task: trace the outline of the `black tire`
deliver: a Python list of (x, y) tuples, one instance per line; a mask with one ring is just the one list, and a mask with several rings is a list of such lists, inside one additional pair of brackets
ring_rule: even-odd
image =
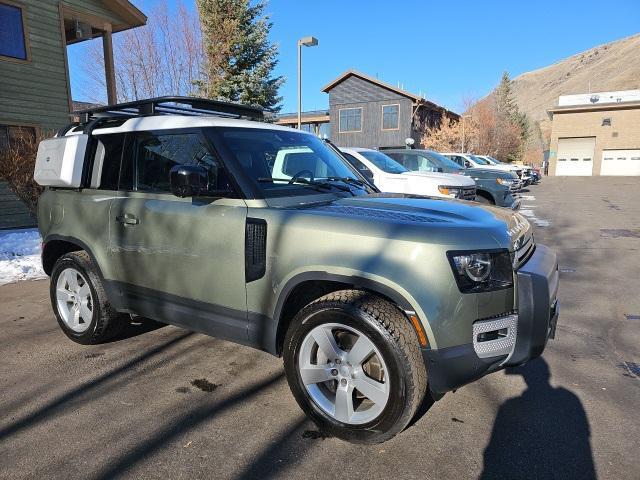
[(487, 195), (485, 195), (478, 193), (476, 195), (475, 201), (481, 204), (490, 205), (495, 205), (495, 202)]
[[(369, 292), (356, 290), (344, 290), (327, 294), (303, 308), (293, 320), (286, 336), (283, 353), (286, 376), (293, 394), (301, 408), (318, 426), (322, 432), (355, 443), (373, 444), (386, 441), (400, 432), (409, 424), (425, 396), (427, 389), (427, 374), (415, 331), (409, 321), (397, 307), (388, 301)], [(339, 422), (317, 405), (308, 393), (299, 373), (298, 360), (303, 340), (310, 331), (319, 325), (335, 322), (344, 324), (364, 333), (380, 352), (387, 366), (387, 374), (391, 385), (388, 401), (380, 414), (368, 423), (356, 425)]]
[[(118, 335), (127, 324), (127, 316), (116, 311), (111, 305), (107, 296), (102, 282), (88, 254), (82, 250), (65, 254), (56, 261), (51, 274), (50, 291), (51, 303), (59, 325), (62, 330), (69, 338), (77, 343), (85, 345), (102, 343)], [(86, 280), (91, 293), (92, 305), (92, 318), (87, 329), (80, 333), (73, 330), (66, 325), (59, 310), (56, 291), (59, 275), (68, 268), (72, 268), (79, 272)]]

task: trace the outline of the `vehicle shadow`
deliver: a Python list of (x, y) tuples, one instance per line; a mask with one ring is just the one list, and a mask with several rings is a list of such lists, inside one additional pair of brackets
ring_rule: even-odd
[(111, 343), (135, 337), (167, 326), (168, 325), (151, 319), (135, 316), (128, 320), (123, 330), (114, 337), (102, 343)]
[(590, 442), (590, 429), (584, 407), (576, 395), (562, 387), (555, 388), (549, 383), (550, 373), (546, 361), (540, 358), (524, 366), (505, 370), (506, 375), (522, 375), (528, 387), (519, 397), (508, 399), (498, 410), (490, 441), (484, 452), (484, 466), (480, 479), (595, 479), (596, 475)]

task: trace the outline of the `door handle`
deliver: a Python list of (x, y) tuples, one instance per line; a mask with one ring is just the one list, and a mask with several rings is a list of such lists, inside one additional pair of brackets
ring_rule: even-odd
[(134, 226), (132, 225), (136, 225), (139, 223), (139, 219), (134, 216), (135, 215), (129, 214), (125, 214), (116, 217), (116, 221), (126, 226), (129, 225)]

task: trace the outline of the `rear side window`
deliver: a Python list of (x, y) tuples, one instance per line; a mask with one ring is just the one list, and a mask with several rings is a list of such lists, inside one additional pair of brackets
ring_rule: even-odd
[(179, 165), (195, 165), (203, 167), (209, 172), (209, 185), (217, 185), (219, 163), (213, 155), (199, 133), (154, 134), (146, 132), (138, 135), (136, 143), (136, 156), (135, 169), (137, 181), (137, 190), (158, 193), (170, 193), (170, 172), (173, 167)]
[(93, 173), (91, 187), (107, 190), (118, 190), (118, 184), (125, 134), (111, 134), (109, 135), (100, 135), (96, 137), (97, 141), (93, 167)]

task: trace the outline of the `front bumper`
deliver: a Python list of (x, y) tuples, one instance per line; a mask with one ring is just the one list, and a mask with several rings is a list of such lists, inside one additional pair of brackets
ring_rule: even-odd
[(559, 311), (557, 296), (559, 281), (556, 253), (543, 245), (538, 245), (533, 255), (517, 272), (517, 310), (495, 318), (478, 320), (473, 326), (473, 339), (472, 343), (435, 350), (423, 350), (424, 359), (427, 367), (430, 389), (435, 398), (439, 398), (445, 393), (478, 379), (487, 374), (509, 366), (520, 365), (541, 355), (549, 338), (554, 338)]

